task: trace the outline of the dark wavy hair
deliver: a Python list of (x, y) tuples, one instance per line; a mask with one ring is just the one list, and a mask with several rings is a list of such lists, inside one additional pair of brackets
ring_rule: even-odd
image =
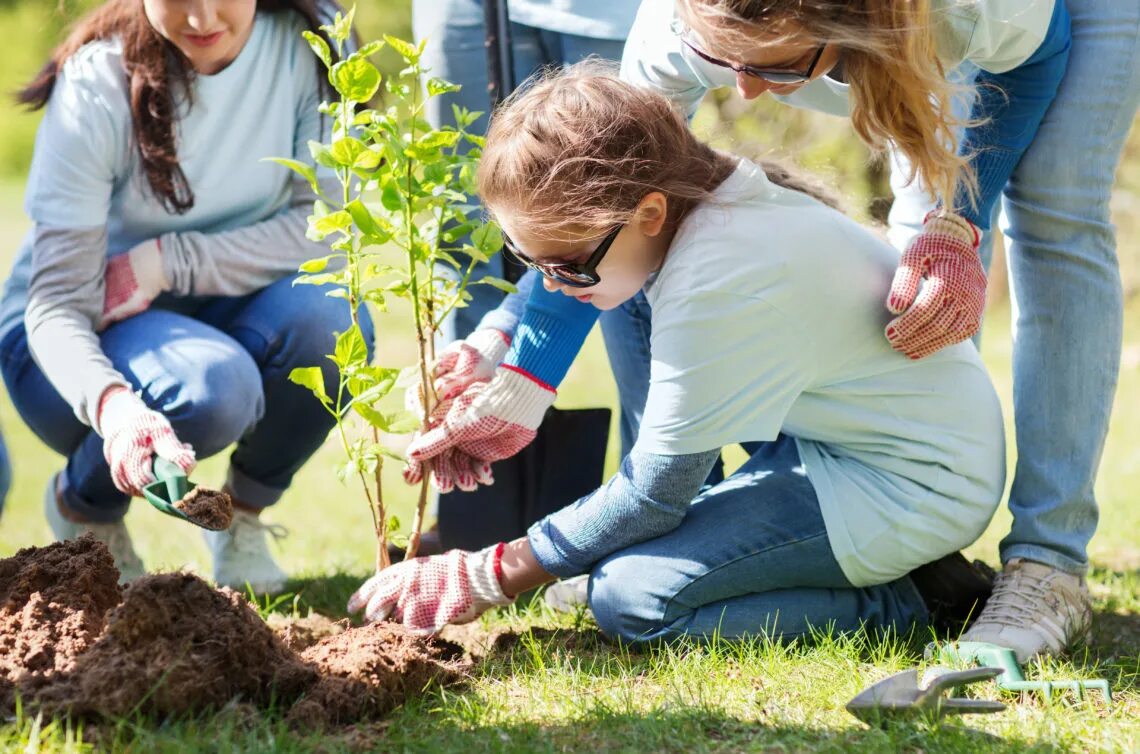
[[(47, 105), (64, 62), (91, 41), (117, 38), (121, 41), (124, 72), (128, 79), (133, 136), (149, 188), (167, 211), (173, 214), (182, 214), (194, 207), (194, 196), (179, 162), (175, 132), (175, 116), (179, 97), (189, 98), (195, 71), (182, 53), (151, 26), (144, 13), (142, 0), (110, 0), (79, 20), (64, 41), (53, 52), (48, 61), (33, 79), (16, 94), (17, 100), (34, 111)], [(335, 52), (335, 46), (319, 28), (323, 9), (340, 9), (332, 0), (257, 0), (257, 10), (272, 13), (294, 12), (300, 15), (310, 30), (325, 37)], [(322, 64), (313, 58), (321, 72), (317, 79), (327, 86)]]

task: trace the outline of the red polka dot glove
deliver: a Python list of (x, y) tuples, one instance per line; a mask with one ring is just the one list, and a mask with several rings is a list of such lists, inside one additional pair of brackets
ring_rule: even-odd
[[(967, 220), (951, 212), (937, 210), (927, 215), (921, 232), (909, 244), (896, 271), (887, 302), (888, 311), (897, 316), (888, 323), (885, 333), (893, 348), (917, 360), (943, 348), (970, 338), (978, 332), (985, 304), (986, 276), (978, 252), (981, 235), (979, 229)], [(919, 294), (920, 281), (926, 280)]]
[(141, 495), (141, 488), (155, 480), (152, 469), (153, 457), (157, 455), (172, 461), (189, 474), (196, 465), (195, 453), (190, 446), (179, 441), (167, 419), (161, 414), (148, 408), (142, 400), (129, 390), (110, 388), (101, 400), (95, 429), (104, 439), (104, 456), (109, 465), (114, 484), (122, 492), (136, 496)]
[[(458, 469), (457, 474), (470, 472), (479, 484), (484, 476), (489, 477), (489, 468), (484, 475), (484, 465), (515, 455), (532, 441), (547, 410), (557, 397), (554, 389), (515, 367), (505, 365), (497, 369), (495, 377), (488, 382), (475, 382), (454, 400), (440, 421), (433, 417), (432, 429), (414, 438), (406, 453), (409, 462), (419, 462), (444, 456), (440, 469), (433, 471), (433, 477), (446, 486), (449, 464)], [(445, 456), (450, 451), (457, 451), (470, 460)], [(459, 484), (458, 476), (450, 479), (453, 484)]]
[(501, 586), (501, 560), (505, 543), (500, 543), (474, 553), (455, 550), (437, 556), (419, 557), (392, 565), (370, 578), (349, 598), (348, 612), (364, 611), (365, 621), (372, 622), (391, 618), (402, 623), (412, 634), (436, 634), (446, 625), (470, 622), (492, 607), (510, 604), (515, 600), (505, 594)]
[(461, 393), (474, 382), (490, 380), (494, 375), (497, 367), (506, 355), (510, 345), (510, 336), (494, 328), (483, 328), (474, 332), (466, 339), (452, 343), (440, 353), (433, 370), (434, 386), (440, 400), (453, 398)]
[[(429, 460), (432, 482), (441, 493), (448, 494), (457, 488), (463, 491), (473, 491), (480, 485), (488, 486), (495, 483), (490, 463), (472, 457), (458, 450), (452, 448)], [(416, 485), (421, 483), (423, 476), (424, 461), (408, 458), (402, 473), (407, 484)]]
[(111, 324), (128, 318), (146, 310), (157, 296), (170, 288), (163, 267), (160, 241), (156, 238), (137, 245), (124, 254), (117, 255), (108, 260), (105, 273), (105, 299), (102, 317), (98, 329), (102, 330)]

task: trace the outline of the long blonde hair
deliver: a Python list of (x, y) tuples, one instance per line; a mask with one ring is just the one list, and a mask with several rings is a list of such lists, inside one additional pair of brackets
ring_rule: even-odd
[[(930, 0), (678, 0), (683, 19), (699, 31), (707, 29), (732, 46), (755, 45), (758, 32), (774, 44), (806, 34), (821, 43), (834, 44), (843, 51), (843, 72), (852, 94), (852, 124), (858, 135), (869, 147), (881, 153), (891, 144), (909, 161), (912, 181), (916, 176), (949, 208), (963, 201), (976, 202), (977, 181), (968, 156), (959, 154), (959, 130), (967, 124), (953, 115), (953, 100), (963, 89), (947, 81), (946, 72), (937, 55)], [(772, 36), (772, 29), (792, 21), (797, 31), (782, 38)]]
[[(667, 223), (675, 226), (733, 172), (738, 160), (713, 149), (696, 138), (683, 117), (662, 94), (621, 81), (613, 65), (589, 59), (570, 67), (545, 71), (523, 85), (494, 112), (477, 174), (479, 195), (491, 214), (511, 211), (515, 225), (537, 238), (556, 238), (568, 233), (602, 233), (631, 220), (642, 198), (655, 190), (667, 197)], [(773, 182), (807, 193), (835, 208), (838, 203), (816, 185), (780, 165), (762, 165)]]

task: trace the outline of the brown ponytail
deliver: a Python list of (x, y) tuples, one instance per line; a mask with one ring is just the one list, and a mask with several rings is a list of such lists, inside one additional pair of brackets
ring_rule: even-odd
[[(152, 28), (145, 15), (141, 0), (110, 0), (78, 21), (63, 43), (54, 50), (49, 60), (32, 80), (17, 93), (17, 100), (34, 111), (47, 105), (63, 64), (82, 47), (93, 41), (117, 38), (121, 41), (124, 73), (128, 79), (133, 141), (137, 147), (142, 169), (152, 193), (170, 214), (184, 214), (194, 206), (193, 192), (179, 163), (175, 119), (181, 97), (189, 108), (195, 71), (177, 48)], [(309, 29), (320, 34), (321, 15), (317, 7), (332, 0), (258, 0), (258, 11), (275, 12), (293, 11), (300, 15)], [(322, 66), (319, 81), (325, 81)]]

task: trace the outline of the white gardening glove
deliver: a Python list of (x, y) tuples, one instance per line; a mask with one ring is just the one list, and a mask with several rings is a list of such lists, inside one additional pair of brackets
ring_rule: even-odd
[(102, 316), (99, 326), (100, 331), (113, 323), (126, 319), (146, 310), (157, 296), (169, 289), (170, 285), (163, 268), (161, 245), (159, 239), (155, 238), (136, 245), (127, 252), (108, 259), (105, 274), (105, 298)]
[(492, 380), (471, 383), (463, 393), (453, 398), (445, 413), (433, 412), (431, 429), (417, 436), (407, 448), (406, 455), (409, 465), (404, 476), (414, 475), (417, 464), (441, 458), (439, 470), (433, 470), (433, 477), (445, 487), (449, 481), (443, 478), (448, 468), (459, 469), (468, 475), (462, 480), (457, 478), (451, 481), (455, 486), (474, 478), (479, 484), (490, 475), (489, 466), (492, 462), (513, 456), (533, 441), (547, 409), (552, 405), (556, 397), (556, 390), (515, 366), (503, 365), (498, 368)]
[(95, 429), (104, 439), (104, 455), (110, 467), (113, 482), (120, 491), (135, 496), (141, 495), (142, 488), (155, 480), (153, 472), (153, 457), (157, 455), (175, 463), (188, 475), (196, 465), (195, 453), (190, 446), (179, 441), (169, 422), (162, 414), (148, 408), (141, 399), (125, 387), (113, 387), (105, 392), (97, 412)]
[(371, 622), (392, 618), (401, 622), (410, 632), (418, 634), (436, 634), (446, 625), (470, 622), (492, 607), (510, 604), (515, 600), (505, 594), (501, 586), (501, 561), (505, 543), (500, 543), (476, 552), (452, 550), (440, 555), (416, 558), (389, 566), (366, 581), (351, 597), (347, 605), (349, 613), (364, 610), (365, 621)]

